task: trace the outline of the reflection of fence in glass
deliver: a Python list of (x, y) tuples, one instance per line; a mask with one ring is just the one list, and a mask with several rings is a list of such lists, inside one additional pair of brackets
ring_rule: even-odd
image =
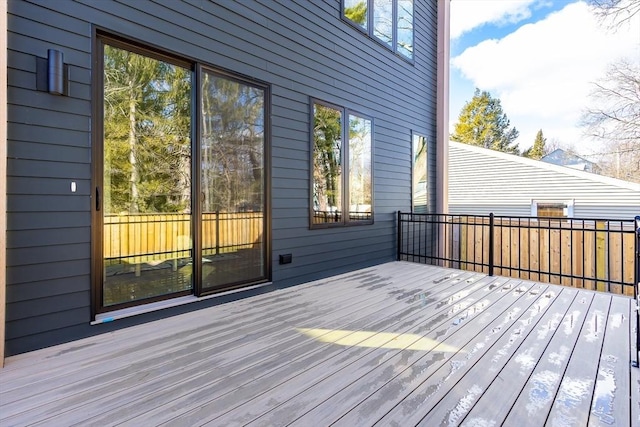
[(630, 295), (634, 295), (635, 251), (635, 237), (633, 220), (580, 219), (564, 219), (520, 217), (498, 217), (488, 216), (399, 213), (398, 222), (398, 237), (399, 259), (441, 265), (448, 267), (482, 272), (570, 286)]
[[(141, 215), (104, 216), (104, 258), (107, 265), (124, 263), (135, 264), (159, 260), (186, 258), (191, 256), (192, 243), (191, 232), (191, 214), (139, 214)], [(262, 237), (263, 217), (262, 212), (236, 213), (225, 213), (216, 212), (202, 214), (202, 234), (203, 256), (214, 255), (236, 251), (243, 248), (252, 248), (255, 244), (259, 244)]]
[(262, 243), (263, 217), (262, 212), (230, 213), (224, 213), (216, 212), (202, 214), (202, 236), (203, 256), (215, 255), (232, 252), (242, 249), (249, 249), (254, 248)]
[[(313, 217), (313, 224), (336, 223), (342, 223), (342, 213), (339, 211), (323, 211), (315, 210)], [(349, 212), (349, 221), (371, 221), (372, 217), (372, 212)]]

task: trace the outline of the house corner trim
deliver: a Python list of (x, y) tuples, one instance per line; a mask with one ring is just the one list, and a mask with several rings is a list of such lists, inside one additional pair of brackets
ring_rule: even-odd
[(437, 165), (436, 176), (436, 213), (448, 213), (448, 153), (449, 131), (449, 83), (450, 39), (450, 0), (437, 0), (437, 88), (436, 95), (437, 99), (436, 128), (436, 161)]
[(3, 36), (0, 39), (0, 89), (0, 131), (0, 239), (0, 368), (4, 366), (5, 342), (6, 304), (6, 232), (7, 227), (6, 220), (6, 214), (7, 210), (6, 199), (7, 187), (6, 189), (7, 165), (7, 26), (8, 13), (7, 8), (7, 2), (1, 0), (0, 5), (0, 32)]

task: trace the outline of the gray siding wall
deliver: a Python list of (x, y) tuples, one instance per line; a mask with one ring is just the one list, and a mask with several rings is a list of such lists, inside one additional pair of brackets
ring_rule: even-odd
[(468, 214), (487, 215), (492, 212), (496, 215), (509, 216), (531, 216), (531, 201), (560, 203), (574, 201), (574, 218), (632, 219), (640, 213), (640, 185), (582, 171), (507, 154), (451, 142), (449, 150), (449, 211), (453, 214)]
[[(395, 259), (395, 210), (410, 210), (411, 130), (426, 135), (431, 143), (430, 178), (435, 180), (436, 0), (415, 0), (415, 64), (408, 63), (340, 19), (340, 0), (182, 1), (26, 1), (10, 0), (8, 6), (8, 119), (7, 354), (14, 354), (126, 326), (125, 322), (90, 327), (91, 161), (91, 96), (92, 68), (92, 25), (270, 84), (272, 92), (272, 278), (275, 287), (287, 286)], [(322, 230), (309, 230), (309, 97), (328, 101), (374, 117), (374, 225)], [(58, 97), (36, 91), (36, 57), (46, 57), (48, 48), (61, 49), (70, 68), (70, 97)], [(280, 253), (293, 253), (293, 264), (279, 266), (277, 260)], [(77, 182), (77, 193), (70, 193), (71, 181)], [(430, 191), (431, 205), (436, 193)]]

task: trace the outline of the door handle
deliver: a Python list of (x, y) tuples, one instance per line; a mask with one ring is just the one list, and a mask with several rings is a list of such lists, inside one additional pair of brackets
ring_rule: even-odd
[(100, 191), (99, 187), (96, 187), (96, 193), (95, 191), (96, 197), (96, 201), (95, 199), (96, 207), (96, 211), (100, 211)]

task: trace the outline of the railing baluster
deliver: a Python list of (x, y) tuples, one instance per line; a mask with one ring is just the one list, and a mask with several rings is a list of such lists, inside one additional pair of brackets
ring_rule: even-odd
[(489, 219), (489, 276), (494, 276), (494, 214), (490, 212)]

